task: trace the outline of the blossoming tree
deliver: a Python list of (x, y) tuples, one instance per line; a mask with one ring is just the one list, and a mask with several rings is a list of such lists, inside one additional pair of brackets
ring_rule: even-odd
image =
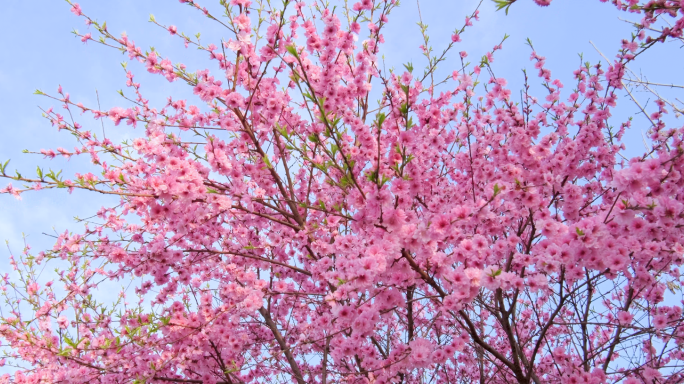
[[(611, 0), (618, 9), (641, 18), (609, 64), (579, 66), (569, 87), (552, 77), (543, 57), (531, 50), (538, 76), (527, 79), (520, 102), (513, 101), (505, 79), (496, 76), (489, 63), (500, 44), (475, 64), (467, 64), (465, 51), (451, 77), (440, 79), (435, 72), (479, 13), (472, 13), (441, 55), (426, 47), (427, 69), (387, 72), (378, 64), (384, 29), (396, 0), (333, 4), (236, 0), (220, 2), (226, 17), (215, 15), (192, 0), (180, 0), (229, 31), (228, 39), (207, 45), (151, 18), (185, 45), (195, 45), (216, 61), (214, 70), (191, 71), (154, 50), (145, 52), (128, 36), (116, 36), (73, 4), (71, 10), (92, 28), (80, 38), (120, 50), (151, 72), (189, 85), (201, 103), (169, 98), (167, 105), (152, 106), (129, 70), (130, 106), (102, 110), (73, 101), (61, 89), (51, 97), (68, 111), (64, 115), (51, 108), (44, 113), (54, 126), (75, 136), (76, 150), (41, 150), (46, 157), (86, 155), (102, 173), (75, 174), (71, 179), (39, 169), (36, 178), (12, 173), (4, 162), (0, 174), (12, 182), (1, 191), (18, 197), (32, 189), (82, 189), (121, 197), (118, 205), (99, 209), (98, 220), (79, 233), (62, 233), (51, 251), (12, 257), (15, 278), (5, 275), (0, 333), (8, 354), (3, 363), (17, 367), (1, 381), (20, 383), (510, 383), (681, 383), (684, 379), (684, 335), (678, 266), (684, 261), (684, 127), (667, 127), (662, 116), (677, 106), (659, 97), (649, 116), (648, 153), (628, 160), (621, 155), (621, 139), (631, 122), (614, 124), (611, 114), (629, 74), (627, 65), (656, 44), (683, 37), (684, 5), (680, 0)], [(133, 126), (139, 137), (119, 145), (100, 137), (70, 117), (80, 113)], [(138, 306), (98, 302), (98, 284), (134, 275), (141, 301)], [(62, 259), (56, 283), (39, 285), (36, 272), (51, 259)], [(533, 97), (528, 83), (541, 82), (545, 93)], [(508, 10), (516, 0), (497, 0), (498, 8)], [(546, 7), (551, 0), (533, 0)]]

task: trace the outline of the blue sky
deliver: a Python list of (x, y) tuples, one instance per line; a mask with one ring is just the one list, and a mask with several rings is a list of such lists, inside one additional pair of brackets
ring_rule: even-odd
[[(59, 147), (74, 148), (71, 136), (56, 132), (42, 117), (39, 107), (57, 106), (51, 100), (32, 94), (37, 88), (54, 94), (60, 83), (73, 99), (88, 105), (97, 105), (96, 89), (103, 109), (125, 104), (115, 91), (125, 88), (125, 76), (119, 63), (128, 59), (116, 51), (91, 43), (84, 45), (69, 32), (73, 29), (88, 32), (83, 20), (70, 13), (66, 1), (5, 1), (0, 18), (0, 35), (4, 36), (3, 53), (0, 57), (0, 160), (12, 159), (11, 168), (33, 176), (37, 165), (65, 170), (66, 175), (89, 168), (88, 159), (67, 159), (43, 160), (41, 156), (21, 154), (22, 149), (36, 150)], [(614, 57), (622, 37), (629, 36), (631, 27), (617, 17), (632, 18), (597, 0), (557, 0), (548, 8), (538, 7), (529, 0), (521, 0), (512, 7), (508, 15), (495, 11), (492, 1), (485, 0), (481, 7), (481, 20), (468, 30), (451, 58), (439, 68), (449, 74), (456, 63), (456, 51), (467, 50), (474, 61), (500, 41), (505, 33), (511, 36), (496, 56), (493, 64), (496, 74), (507, 78), (515, 95), (522, 81), (521, 68), (534, 68), (529, 60), (530, 50), (524, 43), (527, 37), (531, 38), (538, 52), (547, 58), (547, 67), (570, 88), (572, 72), (580, 63), (578, 53), (584, 53), (585, 61), (604, 61), (590, 44), (590, 40), (609, 57)], [(87, 14), (100, 21), (106, 20), (110, 31), (116, 34), (124, 31), (142, 47), (153, 46), (176, 62), (183, 62), (193, 69), (214, 68), (203, 52), (183, 48), (181, 42), (147, 21), (152, 12), (160, 23), (177, 25), (179, 30), (189, 34), (202, 33), (204, 41), (218, 44), (221, 36), (229, 37), (216, 25), (177, 1), (145, 0), (120, 0), (114, 1), (84, 0), (79, 3)], [(7, 195), (0, 195), (0, 240), (8, 240), (14, 253), (21, 252), (23, 232), (35, 251), (50, 247), (53, 239), (41, 234), (80, 228), (73, 220), (73, 216), (86, 217), (95, 213), (102, 204), (109, 204), (117, 200), (76, 191), (72, 194), (60, 190), (24, 194), (21, 202)], [(418, 28), (418, 6), (414, 0), (406, 0), (390, 17), (383, 50), (387, 67), (401, 68), (401, 64), (410, 61), (420, 70), (422, 37)], [(449, 42), (451, 31), (462, 26), (464, 19), (479, 3), (472, 0), (422, 0), (420, 6), (423, 22), (428, 24), (432, 44), (438, 53)], [(684, 63), (684, 50), (670, 42), (646, 54), (632, 68), (648, 75), (654, 81), (684, 84), (684, 74), (675, 63)], [(128, 67), (134, 71), (146, 97), (160, 106), (170, 94), (178, 97), (188, 94), (186, 86), (147, 74), (139, 63), (131, 63)], [(646, 118), (636, 116), (633, 130), (627, 139), (628, 153), (634, 155), (644, 151), (640, 133), (649, 127)], [(131, 132), (104, 122), (108, 138), (123, 139)], [(615, 114), (624, 119), (636, 110), (631, 103), (625, 100)], [(100, 133), (100, 123), (87, 118), (79, 120), (87, 128)], [(5, 248), (0, 251), (0, 270), (6, 269), (9, 252)], [(642, 103), (649, 97), (641, 94)], [(675, 121), (681, 127), (682, 118)], [(213, 6), (212, 1), (202, 5)]]

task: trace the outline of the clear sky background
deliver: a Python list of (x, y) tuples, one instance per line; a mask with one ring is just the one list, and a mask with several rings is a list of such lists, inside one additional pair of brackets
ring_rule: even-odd
[[(70, 135), (57, 132), (41, 115), (39, 108), (59, 107), (57, 103), (32, 93), (37, 89), (54, 94), (60, 83), (73, 101), (96, 107), (96, 89), (103, 109), (127, 105), (115, 92), (125, 88), (125, 75), (119, 63), (129, 59), (116, 51), (91, 42), (86, 45), (69, 33), (73, 29), (89, 31), (82, 19), (70, 14), (67, 2), (55, 0), (31, 0), (27, 1), (3, 1), (0, 10), (0, 34), (3, 38), (0, 64), (0, 160), (12, 159), (10, 169), (18, 169), (24, 174), (34, 176), (36, 165), (63, 170), (66, 176), (90, 167), (87, 158), (43, 160), (42, 156), (22, 154), (23, 149), (38, 151), (43, 148), (75, 147)], [(522, 80), (522, 67), (534, 74), (533, 64), (529, 60), (530, 50), (524, 43), (527, 37), (531, 38), (539, 54), (547, 57), (547, 66), (566, 86), (566, 92), (572, 87), (572, 71), (581, 64), (577, 53), (584, 53), (585, 61), (604, 61), (590, 44), (590, 40), (609, 57), (613, 58), (623, 37), (629, 36), (632, 27), (617, 18), (635, 18), (597, 0), (556, 0), (547, 8), (538, 7), (530, 0), (521, 0), (510, 9), (509, 15), (495, 11), (492, 1), (484, 0), (481, 7), (481, 20), (468, 30), (449, 60), (440, 69), (449, 74), (457, 64), (456, 53), (465, 49), (474, 61), (497, 44), (506, 33), (511, 36), (498, 53), (493, 64), (496, 74), (507, 78), (514, 95), (518, 94)], [(219, 44), (221, 36), (230, 37), (228, 33), (195, 11), (175, 0), (81, 0), (81, 5), (85, 13), (100, 21), (106, 20), (109, 30), (115, 34), (125, 31), (141, 47), (153, 46), (175, 63), (182, 62), (192, 69), (216, 68), (215, 61), (210, 63), (205, 52), (183, 48), (181, 41), (147, 21), (152, 12), (160, 23), (176, 25), (188, 35), (202, 32), (203, 42)], [(35, 251), (51, 247), (54, 239), (42, 234), (82, 229), (72, 218), (92, 216), (104, 204), (114, 203), (116, 199), (76, 191), (70, 195), (64, 190), (25, 193), (20, 202), (7, 195), (0, 195), (0, 240), (7, 240), (14, 254), (21, 253), (23, 232)], [(416, 23), (420, 18), (415, 0), (406, 0), (390, 17), (383, 48), (386, 66), (400, 68), (402, 63), (412, 61), (420, 73), (424, 63), (419, 48), (423, 41)], [(440, 52), (450, 41), (451, 31), (462, 26), (466, 16), (479, 4), (473, 0), (421, 0), (420, 7), (423, 22), (429, 25), (429, 33), (436, 52)], [(647, 53), (631, 69), (645, 73), (652, 81), (684, 84), (684, 50), (676, 43), (668, 43)], [(184, 84), (168, 82), (160, 77), (147, 74), (142, 65), (134, 62), (129, 65), (147, 98), (160, 108), (169, 95), (196, 100)], [(648, 128), (648, 120), (637, 115), (627, 141), (628, 153), (636, 156), (644, 151), (640, 133)], [(128, 137), (130, 130), (117, 127), (107, 120), (105, 126), (107, 136), (116, 140)], [(636, 110), (631, 103), (624, 99), (616, 114), (623, 120)], [(86, 129), (101, 132), (100, 122), (86, 116), (79, 121)], [(7, 271), (9, 251), (4, 247), (0, 252), (0, 271)], [(216, 10), (216, 2), (206, 0), (200, 4)], [(650, 96), (637, 94), (643, 105)], [(680, 117), (672, 120), (680, 127), (684, 121)], [(0, 180), (0, 186), (6, 186), (6, 180)]]

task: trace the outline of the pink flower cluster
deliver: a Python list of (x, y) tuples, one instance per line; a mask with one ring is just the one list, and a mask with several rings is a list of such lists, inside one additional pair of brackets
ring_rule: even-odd
[[(531, 51), (537, 81), (527, 77), (520, 102), (492, 65), (499, 43), (476, 66), (463, 64), (442, 84), (431, 75), (444, 60), (432, 57), (427, 38), (422, 50), (430, 60), (424, 74), (407, 64), (405, 71), (385, 71), (380, 61), (385, 28), (396, 1), (365, 0), (337, 9), (288, 1), (277, 11), (246, 0), (225, 1), (227, 20), (192, 1), (180, 2), (225, 25), (234, 35), (216, 46), (189, 38), (174, 26), (158, 25), (186, 45), (195, 44), (215, 68), (192, 72), (156, 51), (145, 52), (126, 36), (115, 36), (73, 3), (72, 12), (85, 18), (107, 45), (118, 48), (148, 72), (189, 84), (193, 99), (166, 99), (156, 107), (143, 94), (130, 69), (125, 80), (132, 105), (102, 110), (75, 103), (60, 89), (54, 98), (65, 108), (109, 120), (135, 138), (117, 145), (50, 109), (45, 114), (53, 125), (74, 135), (76, 147), (40, 150), (47, 159), (87, 155), (101, 173), (81, 172), (70, 180), (39, 168), (37, 178), (9, 174), (1, 163), (0, 176), (29, 187), (6, 186), (0, 192), (18, 196), (30, 189), (82, 189), (121, 197), (118, 204), (100, 209), (81, 233), (60, 233), (52, 249), (33, 257), (28, 246), (11, 264), (20, 278), (3, 277), (0, 286), (6, 304), (0, 316), (0, 335), (18, 368), (0, 383), (175, 382), (198, 383), (408, 383), (439, 382), (546, 383), (675, 383), (684, 381), (684, 334), (682, 304), (673, 298), (682, 287), (680, 268), (684, 260), (684, 127), (667, 126), (668, 105), (659, 100), (650, 112), (649, 151), (642, 156), (624, 160), (621, 139), (630, 122), (615, 123), (611, 113), (618, 103), (627, 65), (660, 41), (682, 37), (684, 14), (680, 0), (612, 1), (620, 10), (642, 15), (632, 38), (621, 41), (613, 64), (581, 66), (568, 86), (553, 77), (541, 53)], [(136, 301), (125, 290), (109, 305), (96, 301), (103, 282), (134, 278)], [(40, 270), (52, 259), (61, 259), (54, 284), (39, 284)], [(451, 36), (446, 56), (480, 15), (475, 10)], [(529, 82), (540, 81), (545, 92), (533, 97)], [(101, 42), (87, 34), (82, 41)], [(534, 0), (541, 7), (551, 0)]]

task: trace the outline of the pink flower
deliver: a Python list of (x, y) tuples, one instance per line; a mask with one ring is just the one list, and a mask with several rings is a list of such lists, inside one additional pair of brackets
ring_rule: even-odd
[(497, 278), (501, 273), (500, 267), (492, 266), (488, 266), (482, 273), (482, 285), (486, 288), (490, 290), (495, 290), (501, 287), (501, 279)]
[(287, 283), (281, 280), (279, 281), (277, 281), (274, 285), (274, 290), (279, 292), (283, 292), (287, 291)]
[(471, 286), (475, 286), (476, 287), (480, 286), (483, 271), (479, 269), (475, 268), (467, 268), (464, 272), (467, 277), (470, 281)]
[(431, 359), (436, 363), (440, 364), (445, 362), (449, 356), (447, 354), (444, 349), (436, 349), (432, 354)]
[(633, 315), (630, 313), (625, 311), (622, 311), (618, 312), (618, 320), (619, 324), (625, 326), (630, 325), (633, 319)]
[(427, 367), (431, 362), (431, 356), (434, 348), (432, 343), (429, 340), (421, 338), (417, 338), (410, 343), (409, 346), (411, 349), (411, 360), (418, 366), (423, 367)]
[(628, 260), (626, 257), (619, 254), (614, 254), (610, 256), (609, 255), (606, 265), (609, 268), (614, 272), (616, 272), (624, 268)]
[(72, 5), (71, 12), (77, 16), (81, 16), (82, 15), (82, 11), (80, 5), (76, 3), (75, 3)]
[(661, 373), (656, 369), (650, 367), (646, 367), (643, 372), (643, 377), (650, 383), (662, 377)]
[(66, 317), (62, 316), (61, 316), (56, 319), (57, 325), (58, 323), (59, 328), (64, 329), (66, 329), (68, 326), (69, 321), (68, 320)]
[(433, 221), (432, 226), (432, 227), (436, 232), (441, 233), (448, 229), (451, 224), (450, 219), (447, 215), (440, 215)]
[(240, 30), (245, 30), (249, 29), (250, 25), (250, 19), (243, 13), (233, 19), (233, 21)]
[(654, 328), (659, 330), (662, 329), (666, 328), (668, 323), (667, 317), (664, 315), (658, 315), (653, 318), (653, 324)]
[(177, 27), (173, 25), (171, 25), (168, 27), (168, 31), (169, 31), (171, 35), (175, 35), (177, 32)]
[(392, 210), (388, 212), (386, 218), (382, 221), (387, 227), (389, 231), (395, 232), (400, 230), (405, 223), (406, 216), (403, 210), (397, 209), (399, 210)]
[(21, 200), (20, 192), (17, 189), (13, 188), (12, 184), (10, 182), (5, 188), (1, 189), (0, 190), (0, 194), (4, 193), (8, 193), (13, 196), (18, 200)]

